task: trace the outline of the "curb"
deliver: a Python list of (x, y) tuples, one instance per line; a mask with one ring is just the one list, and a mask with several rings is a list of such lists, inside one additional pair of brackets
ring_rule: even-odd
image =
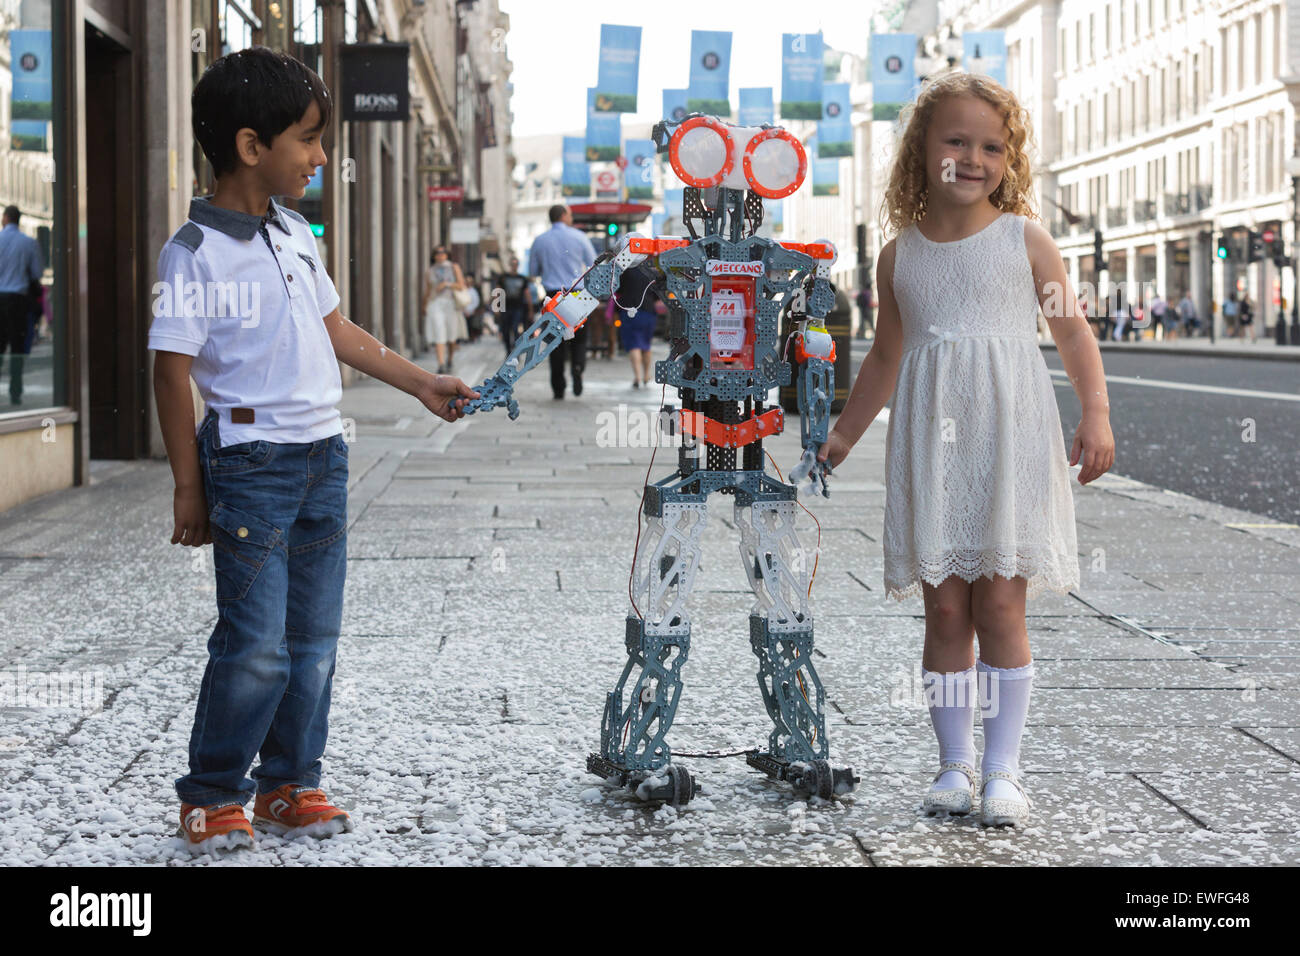
[[(1153, 341), (1148, 343), (1106, 342), (1098, 341), (1101, 351), (1162, 353), (1279, 361), (1300, 361), (1300, 346), (1278, 346), (1271, 344), (1244, 347), (1236, 345), (1187, 347)], [(1040, 343), (1041, 348), (1056, 350), (1055, 342), (1048, 341)]]

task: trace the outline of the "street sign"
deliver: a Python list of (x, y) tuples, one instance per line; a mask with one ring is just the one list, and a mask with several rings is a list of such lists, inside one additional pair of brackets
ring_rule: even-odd
[(596, 185), (598, 190), (612, 190), (616, 188), (617, 182), (617, 178), (616, 174), (608, 170), (604, 170), (596, 175)]
[(1265, 243), (1272, 243), (1275, 238), (1275, 234), (1273, 230), (1269, 229), (1265, 229), (1262, 233), (1262, 238)]
[(464, 195), (464, 191), (463, 187), (455, 186), (429, 186), (427, 189), (427, 197), (430, 202), (443, 201), (458, 201), (462, 199)]
[(623, 156), (619, 156), (615, 161), (618, 168), (622, 170), (626, 168), (628, 164), (627, 158)]

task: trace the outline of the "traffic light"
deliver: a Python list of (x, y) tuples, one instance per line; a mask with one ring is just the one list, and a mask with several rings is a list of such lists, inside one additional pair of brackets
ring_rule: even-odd
[(1271, 244), (1271, 256), (1274, 264), (1278, 269), (1282, 269), (1288, 265), (1288, 260), (1286, 255), (1284, 242), (1280, 234), (1276, 234)]
[(1247, 250), (1246, 263), (1252, 263), (1261, 260), (1264, 254), (1264, 243), (1260, 233), (1248, 229), (1247, 236)]
[(1108, 269), (1104, 255), (1102, 245), (1102, 233), (1100, 229), (1094, 229), (1094, 255), (1095, 271), (1099, 273)]
[(1225, 261), (1231, 258), (1231, 248), (1229, 239), (1226, 234), (1221, 234), (1218, 238), (1217, 242), (1216, 253), (1217, 258)]
[(620, 228), (618, 224), (612, 222), (607, 224), (606, 229), (607, 236), (611, 237), (617, 237)]

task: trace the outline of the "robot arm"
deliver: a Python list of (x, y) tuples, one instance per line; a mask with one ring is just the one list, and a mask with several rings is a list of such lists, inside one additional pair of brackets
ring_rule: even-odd
[(563, 340), (571, 339), (593, 311), (616, 291), (622, 272), (639, 264), (647, 258), (646, 253), (633, 251), (634, 243), (648, 241), (632, 233), (616, 253), (602, 255), (571, 288), (557, 293), (544, 303), (536, 320), (520, 337), (500, 368), (479, 387), (480, 397), (465, 405), (465, 414), (472, 414), (479, 409), (488, 410), (504, 405), (513, 421), (520, 413), (513, 392), (514, 385), (523, 375), (543, 362)]
[(825, 478), (831, 474), (830, 461), (818, 462), (817, 455), (821, 445), (827, 440), (834, 389), (835, 343), (822, 321), (834, 302), (828, 279), (830, 269), (837, 257), (833, 244), (823, 240), (804, 249), (818, 260), (812, 291), (807, 300), (806, 317), (793, 337), (797, 399), (800, 412), (802, 457), (789, 474), (793, 484), (807, 477), (807, 483), (801, 490), (830, 497)]

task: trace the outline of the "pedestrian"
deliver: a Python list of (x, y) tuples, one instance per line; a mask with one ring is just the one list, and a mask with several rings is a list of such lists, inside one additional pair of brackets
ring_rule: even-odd
[(1165, 300), (1159, 293), (1155, 292), (1149, 304), (1153, 330), (1157, 328), (1161, 329), (1165, 339), (1172, 340), (1177, 336), (1177, 317), (1173, 309), (1169, 307)]
[(531, 284), (528, 277), (519, 272), (519, 259), (512, 256), (509, 262), (510, 273), (496, 275), (493, 280), (495, 287), (501, 291), (503, 300), (501, 304), (503, 316), (500, 328), (502, 338), (507, 355), (511, 352), (518, 336), (526, 328), (532, 324), (534, 303)]
[[(837, 467), (893, 394), (886, 443), (886, 495), (883, 546), (885, 594), (900, 599), (922, 592), (926, 617), (922, 673), (939, 748), (940, 769), (921, 804), (927, 812), (970, 812), (975, 795), (974, 706), (978, 690), (985, 746), (980, 781), (983, 823), (1024, 825), (1029, 810), (1017, 763), (1034, 673), (1025, 621), (1025, 599), (1042, 590), (1066, 592), (1080, 583), (1069, 465), (1080, 463), (1079, 483), (1091, 482), (1110, 468), (1114, 450), (1101, 354), (1074, 297), (1060, 253), (1032, 211), (1029, 116), (1009, 91), (986, 77), (960, 71), (931, 80), (902, 115), (902, 133), (885, 195), (885, 217), (894, 237), (882, 250), (876, 272), (880, 302), (875, 339), (842, 412), (818, 456)], [(1034, 334), (1041, 307), (1083, 411), (1067, 464), (1055, 390)], [(973, 638), (978, 635), (979, 659), (974, 661)]]
[(1190, 329), (1189, 336), (1199, 334), (1201, 324), (1189, 290), (1185, 290), (1184, 295), (1177, 308), (1180, 325), (1185, 329)]
[(1249, 332), (1251, 345), (1257, 341), (1257, 335), (1253, 325), (1254, 315), (1253, 303), (1249, 294), (1245, 294), (1239, 306), (1238, 313), (1239, 338), (1245, 338)]
[[(572, 214), (568, 206), (557, 204), (549, 209), (550, 229), (535, 239), (530, 251), (529, 276), (540, 276), (547, 302), (556, 292), (571, 289), (593, 264), (596, 254), (589, 238), (572, 226)], [(572, 376), (573, 394), (580, 397), (583, 387), (582, 376), (585, 369), (587, 337), (587, 328), (585, 323), (574, 332), (573, 338), (562, 341), (550, 354), (551, 385), (555, 399), (564, 399), (566, 385), (564, 368), (567, 359)]]
[(455, 345), (463, 318), (457, 296), (465, 292), (465, 282), (459, 266), (450, 261), (446, 247), (439, 245), (432, 252), (430, 265), (425, 275), (421, 310), (425, 323), (425, 340), (434, 346), (438, 364), (437, 374), (450, 374)]
[(482, 298), (478, 288), (477, 277), (472, 273), (468, 273), (465, 278), (466, 290), (468, 294), (468, 302), (461, 310), (464, 321), (461, 338), (473, 342), (477, 341), (482, 331), (481, 309), (482, 303)]
[[(149, 347), (155, 351), (154, 384), (160, 426), (175, 482), (173, 545), (213, 545), (217, 615), (189, 742), (189, 772), (176, 780), (182, 834), (192, 850), (253, 845), (253, 831), (242, 807), (255, 793), (254, 820), (270, 829), (322, 836), (353, 828), (348, 812), (333, 806), (320, 786), (346, 571), (348, 451), (341, 432), (339, 361), (408, 393), (448, 422), (463, 418), (463, 401), (478, 395), (457, 379), (430, 374), (389, 349), (344, 317), (307, 220), (270, 197), (301, 197), (314, 172), (327, 161), (320, 139), (329, 122), (334, 99), (315, 72), (287, 54), (256, 46), (220, 58), (204, 71), (191, 97), (193, 133), (217, 176), (214, 195), (191, 200), (188, 219), (161, 248)], [(191, 288), (210, 290), (197, 301), (211, 303), (233, 275), (252, 286), (250, 313), (241, 292), (235, 318), (223, 307), (192, 307)], [(191, 374), (208, 409), (197, 434), (190, 388)]]
[(651, 380), (652, 339), (656, 323), (656, 307), (659, 299), (653, 287), (656, 278), (643, 265), (622, 272), (619, 286), (611, 300), (616, 304), (622, 348), (629, 354), (633, 372), (633, 388), (637, 389)]
[(1132, 318), (1132, 313), (1124, 295), (1122, 283), (1116, 291), (1115, 326), (1112, 339), (1117, 342), (1122, 340)]
[(863, 287), (855, 298), (860, 311), (861, 323), (859, 330), (859, 338), (866, 338), (866, 330), (870, 328), (874, 336), (874, 323), (872, 311), (874, 305), (870, 287)]
[(1237, 333), (1237, 327), (1238, 305), (1235, 292), (1231, 292), (1227, 297), (1222, 308), (1222, 313), (1224, 318), (1226, 337), (1236, 337)]
[(6, 347), (10, 353), (9, 370), (10, 376), (9, 387), (10, 405), (17, 406), (22, 404), (24, 363), (30, 349), (29, 328), (33, 311), (39, 308), (43, 267), (39, 243), (19, 230), (20, 210), (15, 204), (4, 208), (0, 233), (0, 360)]

